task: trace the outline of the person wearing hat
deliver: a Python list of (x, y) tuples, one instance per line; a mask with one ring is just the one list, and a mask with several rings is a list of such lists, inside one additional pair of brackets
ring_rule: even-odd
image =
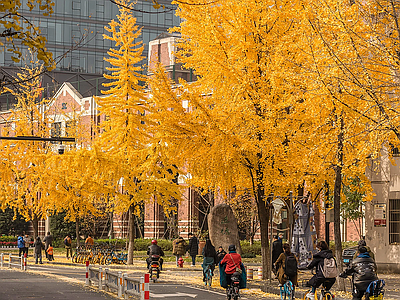
[[(236, 252), (236, 246), (231, 244), (228, 248), (228, 254), (226, 254), (224, 258), (220, 261), (219, 266), (220, 270), (220, 274), (224, 273), (226, 282), (229, 287), (231, 283), (231, 277), (233, 273), (237, 272), (238, 269), (242, 270), (242, 274), (244, 274), (244, 264), (243, 266), (241, 255)], [(220, 276), (220, 279), (221, 283), (224, 279), (224, 276)], [(242, 285), (240, 288), (245, 288), (245, 282), (243, 287)]]
[[(369, 248), (366, 244), (366, 241), (363, 239), (358, 242), (358, 248), (363, 247), (365, 247), (366, 248), (369, 255), (374, 261), (375, 259), (374, 253), (371, 251), (370, 246)], [(353, 260), (357, 258), (360, 253), (359, 250), (357, 250), (354, 255), (353, 258)]]
[(367, 289), (370, 283), (378, 279), (377, 274), (377, 267), (375, 261), (370, 256), (365, 246), (360, 246), (358, 249), (359, 255), (353, 260), (345, 271), (338, 276), (345, 278), (349, 275), (352, 275), (353, 281), (352, 279), (353, 288), (352, 286), (353, 296), (353, 300), (361, 300)]

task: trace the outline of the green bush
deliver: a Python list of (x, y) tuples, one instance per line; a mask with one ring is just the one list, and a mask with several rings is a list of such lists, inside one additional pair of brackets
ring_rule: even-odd
[[(126, 246), (126, 239), (96, 239), (95, 242), (99, 244), (108, 244), (118, 247), (116, 248), (121, 248)], [(152, 239), (145, 239), (139, 238), (134, 240), (134, 251), (147, 251), (148, 246), (152, 244), (151, 243)], [(158, 241), (158, 245), (165, 251), (172, 251), (172, 242), (173, 241), (160, 239), (156, 241)]]
[(151, 245), (151, 239), (146, 239), (138, 238), (140, 239), (135, 239), (134, 246), (134, 250), (137, 251), (147, 251), (148, 246)]
[(257, 255), (261, 255), (261, 242), (259, 241), (254, 241), (253, 245), (250, 245), (249, 241), (244, 240), (239, 243), (241, 243), (242, 253), (243, 253), (242, 257), (249, 258), (253, 258)]
[(17, 236), (0, 236), (0, 242), (13, 242), (17, 241)]

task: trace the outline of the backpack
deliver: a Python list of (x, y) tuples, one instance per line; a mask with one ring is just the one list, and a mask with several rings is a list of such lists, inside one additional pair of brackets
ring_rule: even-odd
[(338, 275), (338, 271), (335, 259), (333, 257), (331, 258), (324, 258), (324, 263), (322, 269), (323, 276), (326, 278), (336, 278)]
[(293, 255), (286, 256), (285, 263), (284, 273), (289, 277), (296, 276), (298, 267), (297, 266), (297, 261), (296, 257), (292, 254)]
[(69, 243), (67, 238), (64, 239), (64, 243), (66, 246), (70, 246), (70, 243)]

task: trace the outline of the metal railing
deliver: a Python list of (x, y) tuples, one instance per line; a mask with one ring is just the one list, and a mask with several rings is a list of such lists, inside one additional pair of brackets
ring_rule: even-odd
[(97, 268), (91, 267), (87, 262), (86, 277), (86, 285), (90, 285), (97, 286), (99, 290), (105, 290), (111, 292), (116, 292), (118, 297), (122, 297), (124, 295), (125, 299), (127, 299), (131, 296), (140, 296), (141, 300), (149, 299), (149, 275), (145, 273), (145, 277), (141, 277), (140, 279), (128, 277), (128, 275), (124, 274), (120, 271), (116, 273), (111, 271), (107, 268), (104, 269), (104, 273), (102, 267)]
[(26, 264), (27, 260), (24, 256), (20, 256), (12, 255), (11, 253), (7, 255), (8, 254), (1, 253), (0, 256), (0, 267), (6, 267), (8, 266), (10, 268), (19, 268), (22, 270), (26, 271)]

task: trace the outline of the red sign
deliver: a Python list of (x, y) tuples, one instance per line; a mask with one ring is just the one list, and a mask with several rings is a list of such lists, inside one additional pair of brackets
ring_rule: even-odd
[(375, 219), (374, 222), (374, 227), (386, 227), (386, 219)]

